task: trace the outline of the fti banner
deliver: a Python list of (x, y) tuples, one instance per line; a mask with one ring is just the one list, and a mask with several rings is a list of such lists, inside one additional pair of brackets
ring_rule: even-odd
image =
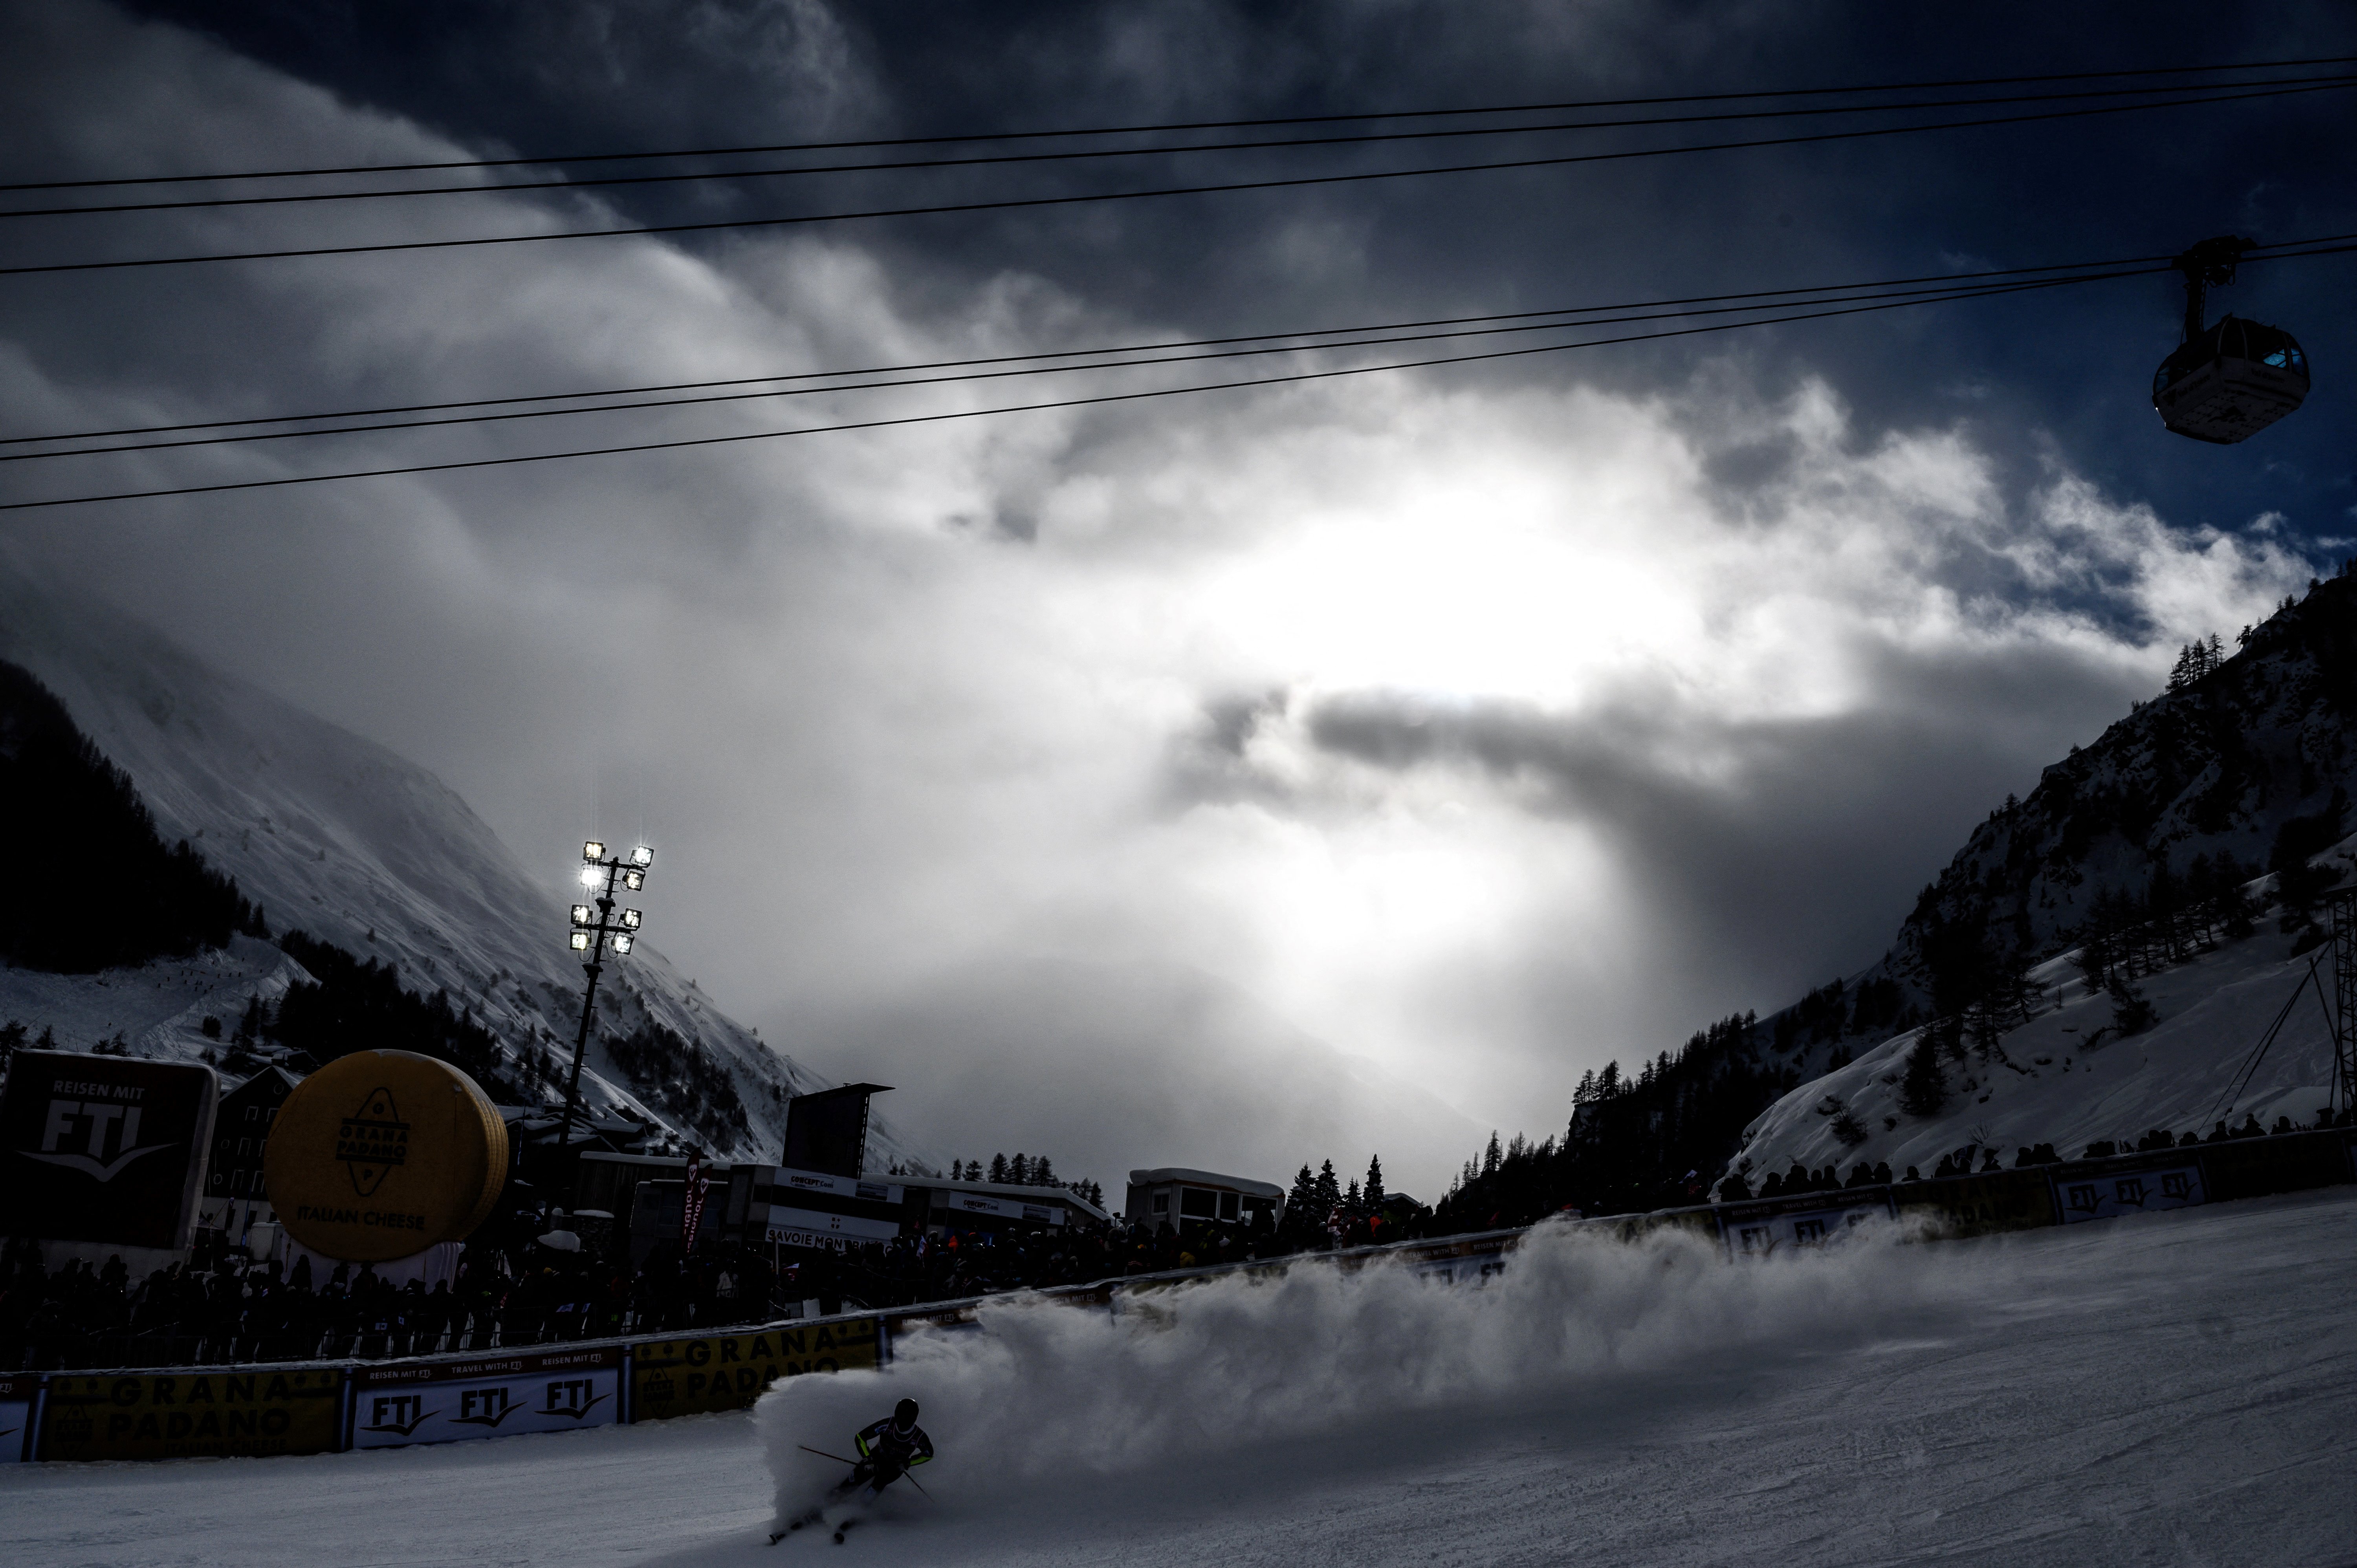
[(336, 1448), (343, 1368), (313, 1368), (222, 1372), (53, 1375), (49, 1381), (36, 1455), (42, 1461), (150, 1459), (198, 1456), (263, 1455), (324, 1452)]
[(775, 1379), (810, 1372), (876, 1368), (881, 1359), (877, 1318), (865, 1317), (799, 1325), (791, 1324), (747, 1334), (640, 1343), (632, 1348), (632, 1422), (749, 1407)]
[(615, 1423), (620, 1416), (621, 1353), (616, 1346), (549, 1352), (505, 1354), (462, 1360), (386, 1364), (356, 1369), (353, 1376), (349, 1446), (376, 1448), (565, 1430)]
[(0, 1465), (19, 1462), (30, 1457), (32, 1417), (39, 1380), (38, 1374), (20, 1373), (0, 1376)]
[(2191, 1163), (2166, 1168), (2143, 1168), (2122, 1173), (2111, 1171), (2050, 1170), (2057, 1210), (2064, 1224), (2201, 1205), (2207, 1199), (2200, 1166)]
[(218, 1101), (217, 1079), (210, 1068), (118, 1058), (19, 1049), (10, 1061), (0, 1097), (0, 1234), (164, 1249), (188, 1247)]

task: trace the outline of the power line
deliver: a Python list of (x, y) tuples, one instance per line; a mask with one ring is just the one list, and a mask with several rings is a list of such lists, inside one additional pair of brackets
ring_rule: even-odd
[[(1158, 156), (1636, 128), (1673, 127), (1744, 120), (1779, 120), (1841, 114), (1883, 113), (2098, 98), (2143, 98), (2195, 89), (2158, 86), (2058, 91), (1989, 97), (1733, 111), (1706, 114), (1346, 134), (1211, 143), (1077, 149), (746, 169), (705, 170), (356, 190), (324, 190), (0, 210), (0, 219), (82, 216), (441, 196), (752, 179), (828, 174), (901, 172), (1131, 157)], [(2285, 78), (2199, 88), (2203, 96), (2185, 102), (2204, 102), (2233, 87), (2347, 86), (2357, 81), (2343, 73), (2332, 77)]]
[[(1541, 345), (1233, 380), (922, 414), (887, 416), (833, 424), (498, 456), (392, 466), (373, 468), (0, 503), (0, 512), (268, 489), (367, 478), (509, 467), (585, 457), (712, 446), (797, 436), (936, 424), (1014, 413), (1108, 405), (1213, 392), (1279, 386), (1402, 370), (1447, 366), (1727, 331), (1747, 328), (1877, 312), (1942, 301), (1935, 297), (1914, 297), (1737, 322), (1726, 322), (1563, 344)], [(2064, 286), (2098, 278), (2033, 278), (1958, 297), (1978, 297)]]
[(2263, 90), (2216, 96), (2072, 109), (1884, 127), (1673, 146), (1555, 156), (1422, 167), (1276, 177), (1142, 189), (744, 219), (272, 250), (0, 266), (0, 276), (104, 271), (171, 265), (447, 250), (568, 240), (646, 236), (1065, 206), (1095, 202), (1349, 184), (1431, 176), (1577, 165), (1759, 147), (1830, 143), (1917, 133), (2044, 122), (2339, 91), (2357, 83), (2356, 78), (2329, 85)]
[[(1598, 315), (1592, 306), (1577, 320), (1516, 321), (1505, 325), (1454, 326), (1445, 330), (1404, 331), (1316, 343), (1278, 342), (1264, 347), (1219, 349), (1201, 352), (1165, 353), (1153, 358), (1099, 359), (1085, 362), (1024, 366), (896, 379), (712, 393), (621, 403), (592, 403), (568, 407), (447, 415), (379, 423), (156, 440), (48, 451), (0, 453), (0, 463), (255, 443), (323, 436), (498, 424), (567, 415), (689, 408), (776, 398), (974, 382), (1006, 379), (1347, 349), (1507, 334), (1573, 329), (1660, 319), (1749, 313), (1816, 304), (1847, 304), (1889, 298), (1932, 303), (2014, 291), (2015, 284), (1995, 283), (1952, 287), (1837, 294), (1824, 290), (1825, 297), (1701, 308), (1677, 307)], [(2148, 266), (2050, 281), (2076, 283), (2166, 271), (2166, 266)], [(1566, 311), (1521, 314), (1564, 316)]]
[[(1574, 327), (1609, 324), (1598, 320), (1538, 322), (1542, 317), (1623, 316), (1627, 312), (1661, 311), (1677, 315), (1709, 313), (1672, 309), (1682, 306), (1727, 306), (1731, 309), (1786, 308), (1799, 303), (1835, 303), (1831, 298), (1807, 302), (1793, 298), (1799, 295), (1846, 296), (1850, 298), (1888, 297), (1864, 291), (1911, 289), (1919, 285), (1932, 285), (1921, 292), (1938, 293), (1946, 297), (1963, 297), (1966, 290), (1995, 280), (2069, 273), (2132, 275), (2116, 270), (2153, 271), (2172, 260), (2169, 252), (2103, 260), (1909, 276), (1854, 283), (1810, 285), (1585, 306), (1328, 328), (1282, 330), (1188, 339), (1171, 339), (1084, 349), (1045, 350), (977, 358), (907, 362), (833, 370), (636, 385), (585, 391), (506, 396), (205, 421), (196, 421), (37, 435), (0, 437), (0, 447), (118, 440), (133, 436), (177, 435), (198, 431), (251, 430), (254, 426), (341, 420), (391, 418), (397, 415), (442, 413), (468, 409), (504, 409), (522, 404), (631, 397), (763, 386), (780, 382), (840, 381), (843, 378), (888, 375), (914, 376), (920, 372), (945, 371), (992, 371), (1005, 366), (1039, 365), (1039, 361), (1104, 360), (1115, 356), (1166, 354), (1179, 350), (1224, 349), (1242, 344), (1279, 343), (1311, 338), (1351, 338), (1350, 342), (1291, 344), (1295, 351), (1364, 346), (1372, 342), (1367, 334), (1412, 332), (1436, 328), (1484, 328), (1501, 323), (1537, 322), (1540, 327)], [(2337, 247), (2357, 239), (2357, 232), (2278, 242), (2246, 252), (2243, 259), (2251, 263), (2340, 252), (2334, 249), (2319, 250), (2312, 247)], [(552, 415), (576, 412), (612, 412), (610, 407), (561, 408), (530, 411), (527, 416)], [(81, 451), (0, 454), (0, 462), (22, 456), (89, 455)], [(1039, 373), (1051, 370), (1119, 368), (1106, 363), (1039, 366)], [(705, 399), (665, 399), (647, 406), (689, 406)], [(1177, 362), (1215, 356), (1189, 354), (1150, 362)], [(362, 429), (402, 429), (409, 425), (394, 424), (359, 427)], [(817, 392), (854, 390), (836, 385), (808, 388)], [(888, 385), (931, 384), (922, 380), (881, 383)], [(268, 433), (272, 436), (303, 435), (304, 431)], [(93, 450), (139, 450), (145, 447), (94, 448)], [(1763, 302), (1752, 306), (1728, 304), (1747, 301)], [(1434, 337), (1457, 335), (1434, 331)], [(207, 443), (172, 443), (164, 445), (195, 445)], [(980, 379), (953, 377), (940, 380)]]
[(2357, 62), (2356, 55), (2100, 71), (2047, 73), (1971, 79), (1498, 105), (1222, 120), (629, 152), (554, 155), (301, 168), (0, 184), (0, 192), (509, 167), (690, 157), (742, 156), (1235, 129), (1492, 114), (1562, 112), (1779, 98), (1939, 91), (2065, 81), (2110, 81), (2342, 65)]

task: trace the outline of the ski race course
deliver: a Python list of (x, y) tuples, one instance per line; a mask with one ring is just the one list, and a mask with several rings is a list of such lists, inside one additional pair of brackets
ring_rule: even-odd
[[(1739, 1563), (2257, 1564), (2328, 1568), (2357, 1563), (2356, 1196), (2343, 1188), (1933, 1246), (1892, 1246), (1869, 1234), (1828, 1252), (1729, 1267), (1675, 1232), (1631, 1245), (1568, 1234), (1536, 1240), (1481, 1289), (1422, 1283), (1400, 1270), (1294, 1269), (1279, 1283), (1218, 1280), (1121, 1318), (1072, 1307), (1006, 1305), (976, 1328), (909, 1338), (888, 1369), (789, 1380), (751, 1412), (442, 1447), (272, 1458), (0, 1468), (0, 1559), (50, 1568), (123, 1564), (770, 1564), (812, 1559), (897, 1563)], [(816, 1530), (765, 1544), (777, 1508), (797, 1508), (840, 1472), (793, 1445), (837, 1446), (905, 1393), (918, 1397), (942, 1457), (920, 1472), (929, 1497), (895, 1487), (838, 1547)]]

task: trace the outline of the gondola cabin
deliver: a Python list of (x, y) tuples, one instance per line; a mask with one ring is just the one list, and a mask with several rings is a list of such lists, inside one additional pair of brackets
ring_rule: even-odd
[(2229, 316), (2188, 340), (2163, 361), (2155, 377), (2152, 397), (2167, 428), (2178, 434), (2213, 444), (2236, 444), (2300, 407), (2310, 386), (2307, 358), (2296, 339), (2277, 328)]

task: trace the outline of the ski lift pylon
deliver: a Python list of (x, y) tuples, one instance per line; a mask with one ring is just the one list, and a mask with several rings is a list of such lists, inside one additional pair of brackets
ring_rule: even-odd
[(2187, 298), (2183, 343), (2162, 362), (2154, 379), (2152, 399), (2168, 429), (2190, 438), (2216, 444), (2238, 443), (2299, 407), (2311, 383), (2306, 355), (2293, 336), (2276, 328), (2227, 315), (2212, 327), (2203, 325), (2208, 287), (2233, 282), (2241, 254), (2257, 242), (2230, 235), (2205, 240), (2173, 260), (2184, 278)]

